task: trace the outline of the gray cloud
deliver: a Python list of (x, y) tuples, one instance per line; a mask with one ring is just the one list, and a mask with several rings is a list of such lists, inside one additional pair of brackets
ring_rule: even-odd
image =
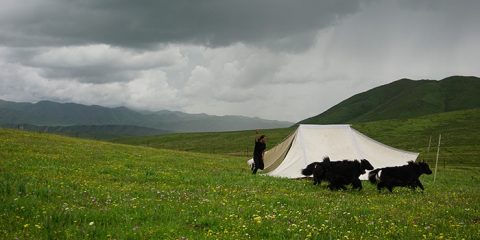
[(166, 76), (165, 72), (159, 69), (151, 69), (138, 72), (133, 79), (127, 82), (92, 83), (68, 80), (52, 79), (47, 78), (41, 74), (42, 69), (28, 67), (21, 65), (3, 62), (0, 57), (0, 95), (0, 99), (16, 101), (26, 101), (33, 102), (45, 99), (62, 102), (74, 102), (84, 104), (94, 104), (106, 106), (125, 106), (137, 109), (144, 109), (153, 110), (168, 109), (172, 110), (181, 109), (185, 104), (185, 99), (179, 94), (177, 89), (169, 85)]
[(278, 0), (249, 0), (245, 1), (229, 0), (205, 0), (201, 1), (183, 0), (170, 1), (152, 0), (138, 2), (127, 0), (73, 0), (65, 1), (61, 0), (25, 1), (5, 0), (0, 15), (0, 41), (12, 45), (32, 46), (53, 45), (77, 45), (101, 43), (125, 47), (141, 47), (154, 46), (158, 43), (184, 42), (212, 46), (225, 46), (238, 42), (252, 43), (280, 48), (303, 48), (310, 43), (315, 32), (320, 28), (334, 24), (337, 19), (357, 11), (359, 6), (359, 0), (342, 1), (332, 0), (304, 0), (300, 1)]
[(41, 48), (37, 49), (22, 49), (14, 51), (10, 51), (9, 58), (21, 62), (25, 65), (36, 68), (41, 69), (40, 74), (45, 77), (51, 79), (68, 79), (83, 82), (96, 83), (119, 82), (124, 82), (134, 79), (138, 71), (159, 68), (167, 69), (181, 66), (186, 60), (180, 52), (179, 47), (167, 47), (160, 49), (153, 49), (149, 51), (137, 51), (115, 47), (103, 44), (95, 45)]

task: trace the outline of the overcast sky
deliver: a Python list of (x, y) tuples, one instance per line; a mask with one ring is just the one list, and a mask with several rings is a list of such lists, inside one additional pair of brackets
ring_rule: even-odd
[(134, 109), (155, 110), (165, 109), (196, 113), (255, 116), (268, 119), (298, 121), (320, 113), (352, 95), (402, 78), (421, 79), (441, 79), (453, 75), (480, 75), (480, 1), (472, 0), (343, 0), (170, 0), (147, 0), (141, 1), (119, 0), (2, 0), (0, 11), (0, 100), (36, 102), (41, 100), (110, 106), (126, 106)]

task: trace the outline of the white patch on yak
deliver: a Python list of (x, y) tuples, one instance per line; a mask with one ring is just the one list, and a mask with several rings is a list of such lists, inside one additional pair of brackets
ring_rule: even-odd
[(380, 183), (380, 179), (382, 171), (381, 169), (380, 171), (378, 171), (376, 175), (375, 176), (375, 177), (378, 183), (379, 181)]

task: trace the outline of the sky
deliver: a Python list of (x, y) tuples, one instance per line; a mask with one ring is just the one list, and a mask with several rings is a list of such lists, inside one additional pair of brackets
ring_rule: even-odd
[(238, 115), (296, 122), (318, 114), (353, 95), (402, 78), (439, 80), (452, 75), (480, 76), (480, 1), (474, 0), (266, 0), (145, 0), (141, 1), (121, 0), (2, 0), (0, 11), (0, 99), (21, 102), (34, 102), (46, 100), (112, 107), (124, 106), (139, 110), (169, 110), (217, 115)]

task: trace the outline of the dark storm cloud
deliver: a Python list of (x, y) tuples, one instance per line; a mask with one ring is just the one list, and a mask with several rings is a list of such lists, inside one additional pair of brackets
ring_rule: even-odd
[(0, 41), (9, 45), (77, 45), (101, 43), (126, 47), (145, 47), (162, 43), (185, 42), (211, 46), (224, 46), (237, 42), (253, 43), (263, 45), (271, 44), (279, 48), (285, 47), (296, 48), (309, 43), (317, 30), (334, 23), (338, 19), (359, 9), (359, 1), (317, 0), (292, 1), (288, 0), (178, 0), (173, 1), (157, 0), (136, 1), (126, 0), (73, 0), (15, 1), (7, 0), (6, 8), (1, 12), (0, 23)]

